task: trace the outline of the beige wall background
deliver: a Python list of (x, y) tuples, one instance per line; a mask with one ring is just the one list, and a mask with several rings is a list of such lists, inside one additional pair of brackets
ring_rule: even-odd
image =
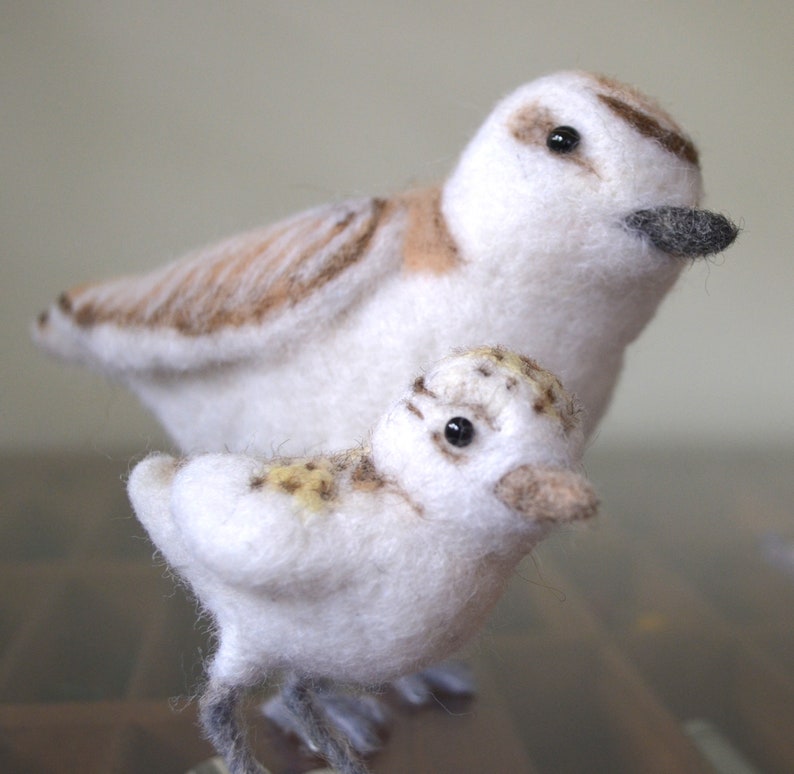
[(693, 135), (701, 150), (709, 207), (728, 213), (745, 226), (738, 245), (715, 261), (693, 266), (629, 356), (626, 372), (597, 443), (603, 444), (790, 444), (794, 427), (794, 218), (791, 193), (794, 176), (794, 6), (788, 0), (552, 3), (531, 0), (370, 2), (42, 2), (0, 1), (0, 201), (2, 356), (0, 391), (0, 446), (6, 449), (74, 448), (99, 450), (154, 448), (168, 444), (156, 424), (124, 390), (86, 372), (48, 360), (28, 342), (29, 321), (63, 288), (84, 280), (149, 268), (198, 245), (328, 199), (397, 190), (408, 184), (441, 178), (496, 99), (524, 81), (560, 68), (591, 68), (633, 83), (660, 100)]

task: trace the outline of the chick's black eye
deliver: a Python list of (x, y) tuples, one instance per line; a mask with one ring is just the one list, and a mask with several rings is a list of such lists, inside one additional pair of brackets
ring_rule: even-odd
[(552, 151), (556, 153), (566, 154), (571, 152), (579, 145), (581, 138), (579, 132), (571, 126), (560, 126), (555, 128), (548, 134), (546, 142), (548, 148)]
[(474, 427), (471, 421), (464, 417), (455, 417), (447, 421), (445, 428), (445, 439), (452, 445), (458, 447), (463, 447), (468, 445), (472, 442), (475, 432)]

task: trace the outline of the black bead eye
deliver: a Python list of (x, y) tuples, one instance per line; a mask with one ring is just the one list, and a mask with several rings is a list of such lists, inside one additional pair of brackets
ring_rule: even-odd
[(581, 138), (579, 132), (571, 126), (559, 126), (554, 129), (548, 134), (546, 142), (548, 148), (552, 151), (556, 153), (566, 154), (571, 152), (579, 145)]
[(458, 447), (463, 447), (468, 445), (472, 442), (475, 432), (474, 427), (471, 421), (464, 417), (455, 417), (447, 421), (444, 432), (446, 440), (452, 445)]

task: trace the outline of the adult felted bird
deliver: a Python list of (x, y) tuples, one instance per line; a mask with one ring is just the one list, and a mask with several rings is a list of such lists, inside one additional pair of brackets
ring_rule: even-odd
[(576, 403), (555, 377), (532, 360), (498, 348), (485, 347), (447, 357), (416, 381), (400, 401), (378, 421), (364, 446), (329, 456), (271, 459), (239, 454), (211, 454), (182, 459), (156, 454), (137, 464), (129, 479), (129, 493), (135, 512), (175, 573), (185, 580), (216, 624), (218, 646), (209, 666), (209, 682), (200, 703), (203, 728), (234, 774), (262, 772), (246, 740), (239, 707), (246, 691), (278, 671), (286, 675), (285, 704), (316, 749), (341, 773), (356, 774), (368, 770), (318, 706), (311, 688), (316, 681), (337, 681), (370, 687), (406, 675), (451, 655), (480, 628), (519, 561), (556, 526), (594, 516), (597, 506), (592, 488), (578, 472), (583, 442)]
[(148, 274), (80, 286), (63, 293), (34, 326), (34, 338), (49, 351), (97, 369), (127, 385), (154, 412), (183, 451), (281, 451), (291, 454), (346, 447), (360, 439), (416, 369), (451, 350), (487, 341), (532, 354), (558, 374), (585, 405), (585, 434), (591, 433), (608, 405), (628, 345), (640, 333), (689, 258), (720, 252), (734, 240), (738, 229), (725, 218), (696, 208), (702, 191), (698, 154), (692, 142), (666, 113), (637, 91), (606, 78), (582, 72), (563, 72), (523, 85), (494, 108), (443, 185), (384, 198), (359, 199), (312, 209), (280, 223), (237, 236)]

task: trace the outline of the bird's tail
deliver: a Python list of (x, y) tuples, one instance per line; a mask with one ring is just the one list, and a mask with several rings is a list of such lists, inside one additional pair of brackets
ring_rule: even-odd
[(71, 302), (66, 294), (62, 294), (60, 298), (38, 316), (31, 328), (31, 336), (34, 342), (48, 353), (69, 361), (85, 362), (89, 360), (87, 356), (86, 348), (81, 340), (81, 329), (73, 318)]
[(152, 357), (151, 351), (153, 344), (160, 349), (167, 348), (170, 343), (161, 336), (145, 335), (145, 329), (127, 322), (123, 314), (126, 308), (121, 306), (122, 299), (129, 307), (137, 298), (125, 299), (125, 283), (132, 283), (127, 277), (108, 282), (79, 286), (64, 292), (44, 311), (36, 318), (31, 328), (31, 335), (34, 342), (50, 354), (67, 361), (82, 364), (111, 376), (148, 365)]
[(154, 454), (142, 460), (133, 470), (127, 484), (128, 495), (136, 515), (147, 531), (154, 544), (158, 547), (172, 567), (176, 569), (183, 564), (183, 553), (181, 533), (173, 518), (171, 507), (171, 494), (174, 476), (179, 468), (179, 460), (164, 454)]

